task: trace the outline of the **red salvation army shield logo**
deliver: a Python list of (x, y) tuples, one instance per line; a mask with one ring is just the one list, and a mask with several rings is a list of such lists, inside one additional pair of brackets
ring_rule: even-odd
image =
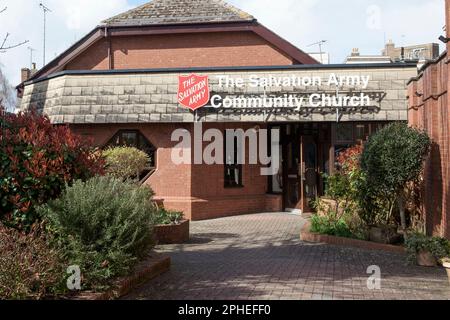
[(209, 102), (210, 98), (209, 84), (208, 80), (208, 76), (201, 76), (194, 74), (187, 76), (179, 76), (178, 101), (181, 105), (194, 111), (204, 106)]

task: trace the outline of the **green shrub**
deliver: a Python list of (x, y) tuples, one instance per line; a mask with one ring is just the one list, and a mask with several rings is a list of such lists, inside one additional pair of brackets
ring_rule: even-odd
[[(385, 223), (391, 223), (394, 208), (397, 204), (400, 214), (402, 222), (402, 227), (406, 229), (405, 206), (405, 191), (407, 184), (414, 181), (419, 177), (422, 170), (424, 161), (428, 155), (431, 147), (431, 141), (426, 133), (410, 127), (404, 123), (395, 123), (385, 127), (370, 138), (364, 149), (361, 159), (361, 167), (365, 176), (364, 182), (361, 186), (361, 205), (366, 211), (366, 220), (370, 220), (370, 215), (375, 215), (379, 214), (380, 205), (384, 207)], [(384, 202), (379, 200), (384, 198)]]
[(84, 276), (83, 289), (96, 287), (107, 284), (109, 279), (126, 274), (139, 258), (146, 254), (151, 245), (155, 211), (154, 207), (151, 203), (152, 191), (146, 187), (139, 187), (132, 183), (126, 182), (110, 177), (96, 177), (86, 182), (77, 181), (66, 189), (60, 198), (47, 204), (39, 209), (39, 213), (49, 221), (53, 232), (59, 235), (59, 244), (63, 249), (70, 265), (79, 265)]
[(182, 212), (168, 211), (164, 209), (161, 209), (157, 211), (156, 215), (155, 224), (160, 225), (169, 225), (178, 224), (184, 219), (184, 215)]
[(419, 233), (413, 233), (408, 235), (405, 241), (408, 257), (409, 262), (414, 263), (416, 262), (417, 253), (423, 250), (428, 251), (438, 260), (450, 256), (450, 243), (447, 239), (436, 237), (427, 237), (426, 235)]
[(47, 235), (40, 226), (34, 226), (31, 232), (27, 234), (5, 226), (0, 223), (0, 299), (38, 299), (47, 298), (57, 293), (63, 292), (64, 285), (65, 269), (63, 265), (60, 252), (52, 247)]
[(311, 221), (311, 232), (326, 235), (349, 238), (355, 238), (355, 237), (348, 226), (346, 222), (342, 219), (337, 220), (333, 220), (326, 216), (313, 215)]
[(106, 160), (106, 170), (108, 174), (116, 178), (125, 180), (134, 178), (138, 179), (143, 170), (147, 167), (150, 161), (149, 157), (146, 153), (135, 148), (129, 147), (114, 147), (116, 148), (111, 148), (104, 151), (103, 154)]

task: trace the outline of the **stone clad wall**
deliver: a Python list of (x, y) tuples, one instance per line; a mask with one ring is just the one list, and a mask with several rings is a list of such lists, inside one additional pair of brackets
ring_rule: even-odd
[[(195, 115), (187, 109), (180, 107), (177, 101), (178, 79), (179, 73), (165, 73), (150, 72), (133, 74), (117, 73), (103, 73), (71, 74), (61, 75), (51, 79), (27, 85), (25, 89), (21, 108), (25, 109), (33, 106), (47, 114), (54, 123), (84, 124), (119, 123), (186, 123), (194, 121)], [(228, 75), (235, 77), (247, 78), (251, 75), (257, 75), (261, 77), (319, 76), (326, 80), (332, 72), (338, 75), (366, 75), (372, 77), (366, 92), (380, 92), (386, 95), (378, 106), (380, 110), (374, 113), (355, 113), (342, 115), (341, 121), (407, 121), (406, 81), (417, 74), (415, 67), (391, 67), (358, 69), (352, 68), (339, 69), (325, 68), (312, 69), (306, 68), (273, 70), (269, 71), (233, 71), (197, 72), (201, 75), (209, 75), (211, 92), (224, 92), (223, 88), (218, 87), (217, 75)], [(198, 120), (206, 122), (263, 122), (336, 121), (336, 114), (332, 112), (325, 114), (316, 113), (307, 115), (301, 115), (297, 113), (268, 112), (234, 113), (211, 112), (205, 108), (197, 113)], [(314, 93), (318, 91), (330, 91), (329, 87), (288, 88), (270, 87), (266, 90), (267, 95), (285, 93)], [(256, 89), (262, 94), (263, 88), (248, 88), (238, 89), (238, 93), (254, 93)], [(344, 91), (357, 90), (353, 87), (343, 87)]]

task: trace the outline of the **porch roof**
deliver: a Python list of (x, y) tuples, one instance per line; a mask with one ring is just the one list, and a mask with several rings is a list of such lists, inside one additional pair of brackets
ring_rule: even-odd
[[(354, 95), (362, 93), (383, 98), (373, 100), (374, 111), (365, 112), (358, 110), (342, 114), (341, 121), (405, 121), (407, 117), (407, 81), (417, 75), (416, 64), (372, 64), (368, 65), (306, 65), (271, 67), (208, 68), (93, 71), (65, 71), (26, 83), (21, 104), (22, 109), (36, 108), (48, 115), (53, 123), (84, 124), (149, 123), (191, 123), (195, 121), (212, 122), (336, 122), (336, 112), (332, 110), (320, 110), (307, 114), (285, 110), (229, 110), (225, 112), (208, 108), (209, 104), (195, 113), (181, 106), (178, 101), (178, 76), (194, 73), (209, 76), (210, 95), (255, 97), (292, 95), (305, 96), (317, 93), (333, 94), (337, 89), (327, 85), (326, 80), (333, 74), (345, 76), (362, 76), (370, 78), (367, 88), (361, 89), (351, 85), (345, 85), (339, 89), (343, 94)], [(261, 78), (315, 77), (323, 79), (322, 84), (309, 87), (298, 85), (294, 87), (274, 83), (266, 88), (248, 86), (251, 75)], [(245, 79), (245, 85), (241, 88), (226, 88), (219, 86), (219, 76)]]

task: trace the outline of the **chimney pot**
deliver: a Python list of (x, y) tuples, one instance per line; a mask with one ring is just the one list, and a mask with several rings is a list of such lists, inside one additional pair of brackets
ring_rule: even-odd
[(352, 51), (351, 56), (358, 56), (360, 55), (359, 50), (359, 48), (353, 48)]

